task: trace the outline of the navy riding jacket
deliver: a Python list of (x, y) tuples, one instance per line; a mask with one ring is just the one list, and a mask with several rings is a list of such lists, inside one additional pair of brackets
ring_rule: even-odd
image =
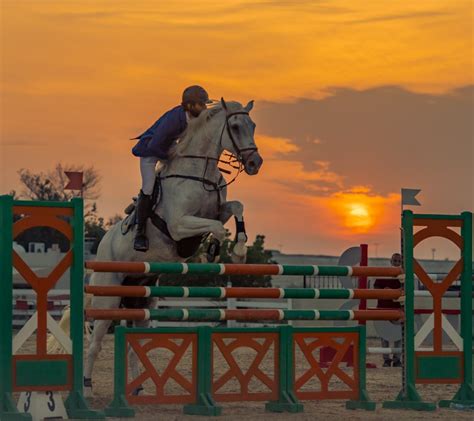
[(167, 112), (161, 117), (148, 129), (143, 133), (135, 138), (139, 140), (132, 150), (133, 155), (140, 157), (147, 157), (154, 156), (160, 159), (167, 159), (169, 150), (172, 145), (186, 129), (187, 125), (186, 116), (186, 112), (183, 106), (180, 105)]

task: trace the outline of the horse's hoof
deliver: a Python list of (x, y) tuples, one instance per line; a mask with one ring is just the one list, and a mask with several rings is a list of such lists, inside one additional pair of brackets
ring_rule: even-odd
[(246, 263), (246, 256), (238, 256), (232, 253), (231, 256), (231, 262), (235, 264), (242, 264)]
[(135, 388), (132, 392), (132, 396), (136, 396), (140, 395), (141, 391), (142, 393), (144, 389), (143, 386), (140, 385), (139, 387)]
[(92, 384), (91, 378), (86, 378), (84, 377), (83, 389), (83, 393), (84, 397), (89, 398), (93, 397)]
[(233, 263), (243, 263), (246, 261), (247, 253), (247, 248), (244, 244), (238, 243), (234, 246), (234, 247), (231, 254), (231, 259)]
[(212, 238), (209, 244), (206, 255), (207, 257), (208, 262), (213, 262), (215, 261), (217, 256), (219, 256), (220, 252), (220, 243), (216, 238)]

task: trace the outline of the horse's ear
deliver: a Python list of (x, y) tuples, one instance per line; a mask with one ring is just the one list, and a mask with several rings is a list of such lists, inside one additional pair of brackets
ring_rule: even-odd
[(255, 100), (252, 100), (248, 102), (248, 104), (244, 107), (245, 111), (249, 112), (253, 109), (254, 101)]
[(221, 97), (221, 103), (224, 110), (226, 111), (228, 110), (227, 105), (223, 97)]

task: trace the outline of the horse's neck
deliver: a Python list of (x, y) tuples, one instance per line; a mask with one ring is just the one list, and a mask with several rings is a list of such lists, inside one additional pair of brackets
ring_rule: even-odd
[[(179, 151), (168, 164), (164, 170), (165, 175), (175, 174), (190, 175), (202, 177), (205, 170), (205, 177), (212, 181), (216, 181), (220, 178), (220, 173), (217, 166), (219, 157), (221, 152), (220, 148), (219, 135), (216, 130), (213, 130), (213, 138), (205, 138), (205, 136), (197, 134), (192, 138), (186, 140), (187, 144), (186, 147)], [(213, 159), (204, 159), (202, 158), (215, 158)]]

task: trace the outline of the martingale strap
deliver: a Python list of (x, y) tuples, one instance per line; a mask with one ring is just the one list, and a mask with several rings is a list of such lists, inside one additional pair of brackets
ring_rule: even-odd
[(205, 184), (213, 186), (216, 191), (219, 190), (219, 185), (216, 183), (210, 180), (200, 177), (188, 175), (172, 174), (173, 175), (161, 176), (160, 175), (160, 180), (171, 178), (177, 178), (188, 179), (204, 183)]
[(152, 222), (161, 232), (174, 241), (171, 236), (167, 227), (167, 223), (158, 215), (154, 212), (150, 213), (150, 218)]

